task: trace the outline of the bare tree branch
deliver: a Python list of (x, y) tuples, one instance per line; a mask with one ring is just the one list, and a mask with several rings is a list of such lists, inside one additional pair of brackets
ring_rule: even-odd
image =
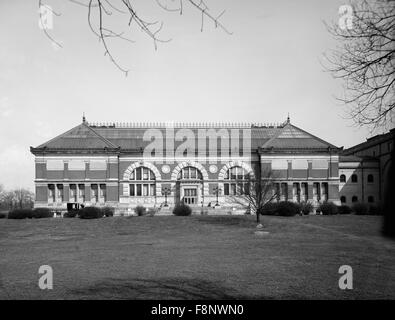
[[(108, 56), (114, 65), (127, 76), (129, 70), (122, 66), (113, 55), (110, 49), (107, 39), (115, 38), (131, 42), (135, 42), (125, 35), (124, 31), (118, 32), (114, 31), (112, 25), (105, 25), (105, 17), (117, 14), (124, 15), (129, 17), (127, 27), (131, 27), (134, 24), (153, 41), (155, 50), (157, 50), (157, 44), (168, 42), (172, 39), (162, 39), (159, 34), (163, 27), (163, 22), (155, 21), (149, 21), (142, 17), (142, 15), (136, 11), (136, 7), (131, 0), (89, 0), (85, 1), (81, 0), (68, 0), (72, 3), (87, 8), (88, 12), (88, 25), (94, 35), (98, 37), (104, 48), (104, 55)], [(189, 3), (192, 7), (200, 12), (201, 16), (201, 31), (203, 31), (203, 26), (205, 18), (213, 22), (215, 28), (218, 27), (228, 34), (231, 34), (219, 20), (226, 11), (223, 11), (216, 17), (211, 14), (207, 5), (203, 0), (198, 1), (194, 0), (179, 0), (178, 4), (174, 7), (170, 7), (165, 3), (171, 0), (155, 0), (156, 4), (165, 11), (172, 12), (178, 12), (182, 15), (184, 8), (184, 2)], [(60, 47), (63, 47), (43, 28), (44, 32), (49, 39)], [(39, 6), (42, 7), (42, 0), (39, 0)], [(40, 19), (42, 18), (40, 13)]]
[(348, 106), (348, 117), (360, 126), (368, 125), (374, 130), (382, 126), (393, 126), (394, 119), (395, 93), (395, 0), (376, 0), (370, 1), (364, 0), (353, 3), (352, 28), (342, 30), (338, 24), (326, 25), (328, 30), (340, 43), (340, 47), (325, 55), (326, 63), (325, 68), (332, 73), (334, 77), (344, 81), (344, 96), (337, 99)]

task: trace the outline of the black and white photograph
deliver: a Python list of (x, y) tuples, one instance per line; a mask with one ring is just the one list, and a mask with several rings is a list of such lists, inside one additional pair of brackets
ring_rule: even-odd
[(250, 300), (258, 307), (268, 300), (348, 300), (395, 300), (395, 109), (395, 1), (391, 0), (45, 0), (0, 0), (0, 300), (107, 300), (148, 301), (142, 313), (154, 319), (169, 318), (236, 316), (247, 318)]

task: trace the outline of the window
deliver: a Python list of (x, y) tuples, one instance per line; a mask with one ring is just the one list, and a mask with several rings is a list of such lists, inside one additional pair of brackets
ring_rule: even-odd
[(368, 201), (369, 203), (373, 203), (374, 201), (374, 197), (372, 196), (368, 196)]
[(358, 182), (358, 178), (356, 174), (354, 174), (351, 176), (351, 180), (353, 183), (357, 183)]
[(340, 182), (346, 182), (346, 177), (343, 173), (341, 176), (340, 174)]
[(106, 185), (104, 184), (100, 184), (100, 199), (105, 202), (106, 200)]
[(79, 184), (78, 187), (79, 197), (79, 201), (85, 202), (85, 185), (83, 184)]
[(53, 184), (49, 184), (48, 187), (48, 202), (51, 202), (49, 203), (55, 202), (55, 185)]
[(178, 175), (178, 180), (203, 180), (202, 174), (201, 173), (197, 168), (189, 166), (189, 167), (182, 168)]
[(132, 173), (130, 179), (132, 183), (129, 186), (129, 195), (134, 197), (137, 196), (155, 196), (155, 179), (156, 181), (155, 175), (152, 170), (146, 167), (137, 167)]
[(70, 184), (70, 202), (77, 202), (77, 188), (76, 184)]
[(63, 186), (62, 184), (58, 184), (57, 186), (56, 184), (57, 190), (57, 198), (59, 202), (63, 202), (64, 198)]
[(341, 203), (346, 203), (346, 197), (345, 196), (341, 196), (340, 199)]
[(225, 175), (224, 180), (224, 195), (235, 195), (244, 194), (248, 192), (248, 181), (250, 177), (250, 175), (246, 170), (239, 166), (236, 166), (229, 169), (228, 170)]
[(97, 202), (98, 200), (98, 185), (96, 184), (91, 184), (91, 202)]
[(357, 196), (353, 196), (352, 199), (352, 201), (353, 203), (358, 202), (358, 197)]
[(367, 177), (367, 182), (369, 183), (373, 183), (374, 182), (374, 178), (372, 174), (369, 174)]

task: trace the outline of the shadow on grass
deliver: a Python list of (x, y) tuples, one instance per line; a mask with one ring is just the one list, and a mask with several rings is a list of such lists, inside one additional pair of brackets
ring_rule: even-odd
[(109, 279), (95, 284), (91, 286), (72, 290), (73, 299), (153, 299), (151, 300), (160, 299), (191, 299), (195, 300), (204, 299), (216, 300), (233, 299), (247, 299), (249, 298), (232, 289), (225, 287), (220, 284), (198, 279), (188, 279), (165, 278), (156, 280), (148, 279)]

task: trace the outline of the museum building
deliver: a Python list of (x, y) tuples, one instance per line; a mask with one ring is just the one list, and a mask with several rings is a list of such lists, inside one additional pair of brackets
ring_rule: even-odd
[(50, 207), (56, 209), (66, 209), (67, 203), (81, 203), (88, 205), (117, 207), (117, 212), (130, 211), (139, 204), (148, 207), (161, 207), (166, 201), (170, 205), (180, 202), (193, 206), (211, 206), (217, 202), (224, 207), (236, 206), (234, 199), (246, 183), (258, 172), (263, 179), (268, 171), (275, 179), (276, 201), (312, 202), (315, 206), (325, 201), (332, 201), (340, 205), (339, 190), (339, 157), (343, 150), (293, 125), (289, 118), (282, 124), (200, 123), (95, 123), (88, 123), (84, 117), (82, 123), (68, 131), (36, 147), (30, 147), (35, 157), (35, 207)]

